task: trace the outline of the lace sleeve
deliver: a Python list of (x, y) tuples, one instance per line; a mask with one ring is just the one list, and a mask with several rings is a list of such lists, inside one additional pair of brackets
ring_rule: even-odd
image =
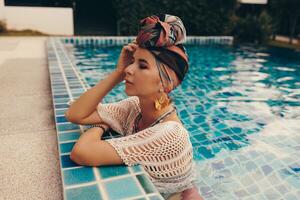
[(156, 126), (145, 129), (132, 135), (127, 136), (119, 138), (114, 138), (106, 140), (107, 142), (111, 144), (118, 153), (123, 161), (126, 165), (131, 166), (138, 164), (149, 165), (157, 163), (163, 163), (170, 160), (175, 159), (186, 150), (187, 145), (189, 145), (189, 140), (187, 136), (180, 126), (180, 125), (175, 122), (169, 122), (165, 123), (157, 124)]
[(103, 104), (104, 103), (99, 103), (97, 107), (97, 111), (102, 120), (106, 123), (114, 130), (119, 133), (125, 136), (128, 129), (128, 123), (131, 121), (132, 111), (133, 113), (137, 106), (138, 97), (134, 96), (122, 100), (118, 102), (111, 103), (107, 103)]

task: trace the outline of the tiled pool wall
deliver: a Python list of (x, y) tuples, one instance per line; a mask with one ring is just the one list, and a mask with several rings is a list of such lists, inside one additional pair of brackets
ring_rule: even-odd
[[(93, 44), (95, 45), (112, 46), (120, 46), (126, 44), (130, 42), (136, 38), (136, 36), (132, 36), (120, 37), (116, 36), (108, 37), (95, 36), (95, 37), (90, 36), (82, 37), (83, 36), (78, 37), (74, 36), (75, 37), (61, 37), (61, 41), (65, 43), (75, 44), (82, 45), (89, 45)], [(231, 36), (208, 36), (204, 37), (200, 36), (187, 36), (186, 43), (184, 44), (191, 45), (232, 45), (233, 43), (233, 37)]]
[[(69, 156), (73, 146), (81, 134), (87, 127), (81, 126), (68, 122), (64, 115), (68, 107), (68, 102), (77, 98), (90, 87), (83, 78), (80, 77), (74, 65), (67, 54), (63, 44), (68, 44), (89, 45), (93, 44), (103, 46), (114, 46), (123, 45), (133, 40), (135, 37), (55, 37), (47, 39), (48, 61), (54, 110), (55, 112), (55, 119), (60, 160), (61, 174), (63, 186), (63, 195), (64, 199), (144, 199), (152, 200), (157, 199), (163, 199), (150, 180), (147, 174), (141, 166), (137, 166), (129, 167), (124, 165), (120, 166), (113, 166), (91, 167), (80, 166), (70, 160)], [(223, 37), (187, 37), (187, 44), (220, 45), (231, 45), (233, 41), (232, 37), (225, 36)], [(117, 134), (109, 133), (103, 136), (104, 139), (118, 136)]]

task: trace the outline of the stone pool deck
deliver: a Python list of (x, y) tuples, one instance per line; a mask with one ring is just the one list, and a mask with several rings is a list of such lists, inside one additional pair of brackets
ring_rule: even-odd
[(63, 199), (61, 178), (55, 126), (49, 74), (46, 55), (46, 48), (45, 44), (47, 37), (0, 37), (0, 84), (1, 88), (0, 99), (0, 153), (1, 157), (0, 168), (0, 195), (1, 199), (51, 199), (56, 200)]

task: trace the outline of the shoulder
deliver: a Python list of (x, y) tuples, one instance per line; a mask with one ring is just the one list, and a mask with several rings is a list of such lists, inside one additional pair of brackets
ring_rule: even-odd
[(131, 96), (127, 98), (120, 101), (120, 104), (122, 101), (122, 104), (127, 104), (129, 106), (134, 108), (136, 112), (139, 112), (141, 110), (140, 107), (139, 98), (136, 96)]
[(131, 104), (139, 105), (139, 98), (136, 96), (131, 96), (125, 99), (128, 100), (126, 101), (133, 103)]
[(162, 147), (162, 153), (165, 153), (166, 149), (164, 148), (171, 149), (176, 149), (177, 154), (178, 153), (187, 152), (191, 152), (192, 150), (192, 146), (188, 132), (181, 123), (174, 121), (169, 121), (161, 123), (153, 127), (152, 132), (154, 132), (153, 136), (155, 141), (159, 141), (159, 144), (161, 141), (164, 147), (163, 149)]
[(118, 103), (124, 103), (122, 104), (126, 103), (135, 105), (139, 105), (139, 98), (136, 96), (130, 96), (130, 97), (123, 99), (117, 102)]
[(101, 103), (100, 101), (99, 106), (117, 107), (119, 107), (125, 109), (129, 107), (131, 108), (134, 107), (137, 109), (139, 108), (139, 98), (136, 96), (130, 96), (130, 97), (117, 101), (109, 103)]
[(174, 136), (180, 137), (189, 138), (189, 134), (185, 127), (180, 123), (176, 121), (168, 121), (157, 124), (153, 128), (152, 126), (152, 130), (158, 133), (169, 134), (173, 135)]

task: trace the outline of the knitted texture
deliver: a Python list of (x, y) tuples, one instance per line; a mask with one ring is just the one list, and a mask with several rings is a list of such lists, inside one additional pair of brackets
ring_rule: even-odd
[(104, 104), (98, 103), (97, 110), (101, 119), (113, 129), (122, 135), (122, 137), (107, 139), (106, 141), (113, 146), (125, 164), (129, 166), (140, 164), (145, 170), (154, 184), (161, 193), (169, 193), (180, 192), (194, 186), (195, 178), (195, 171), (192, 146), (190, 141), (188, 132), (179, 122), (173, 121), (162, 122), (150, 127), (136, 133), (132, 134), (134, 120), (140, 111), (139, 99), (135, 96), (117, 102)]

